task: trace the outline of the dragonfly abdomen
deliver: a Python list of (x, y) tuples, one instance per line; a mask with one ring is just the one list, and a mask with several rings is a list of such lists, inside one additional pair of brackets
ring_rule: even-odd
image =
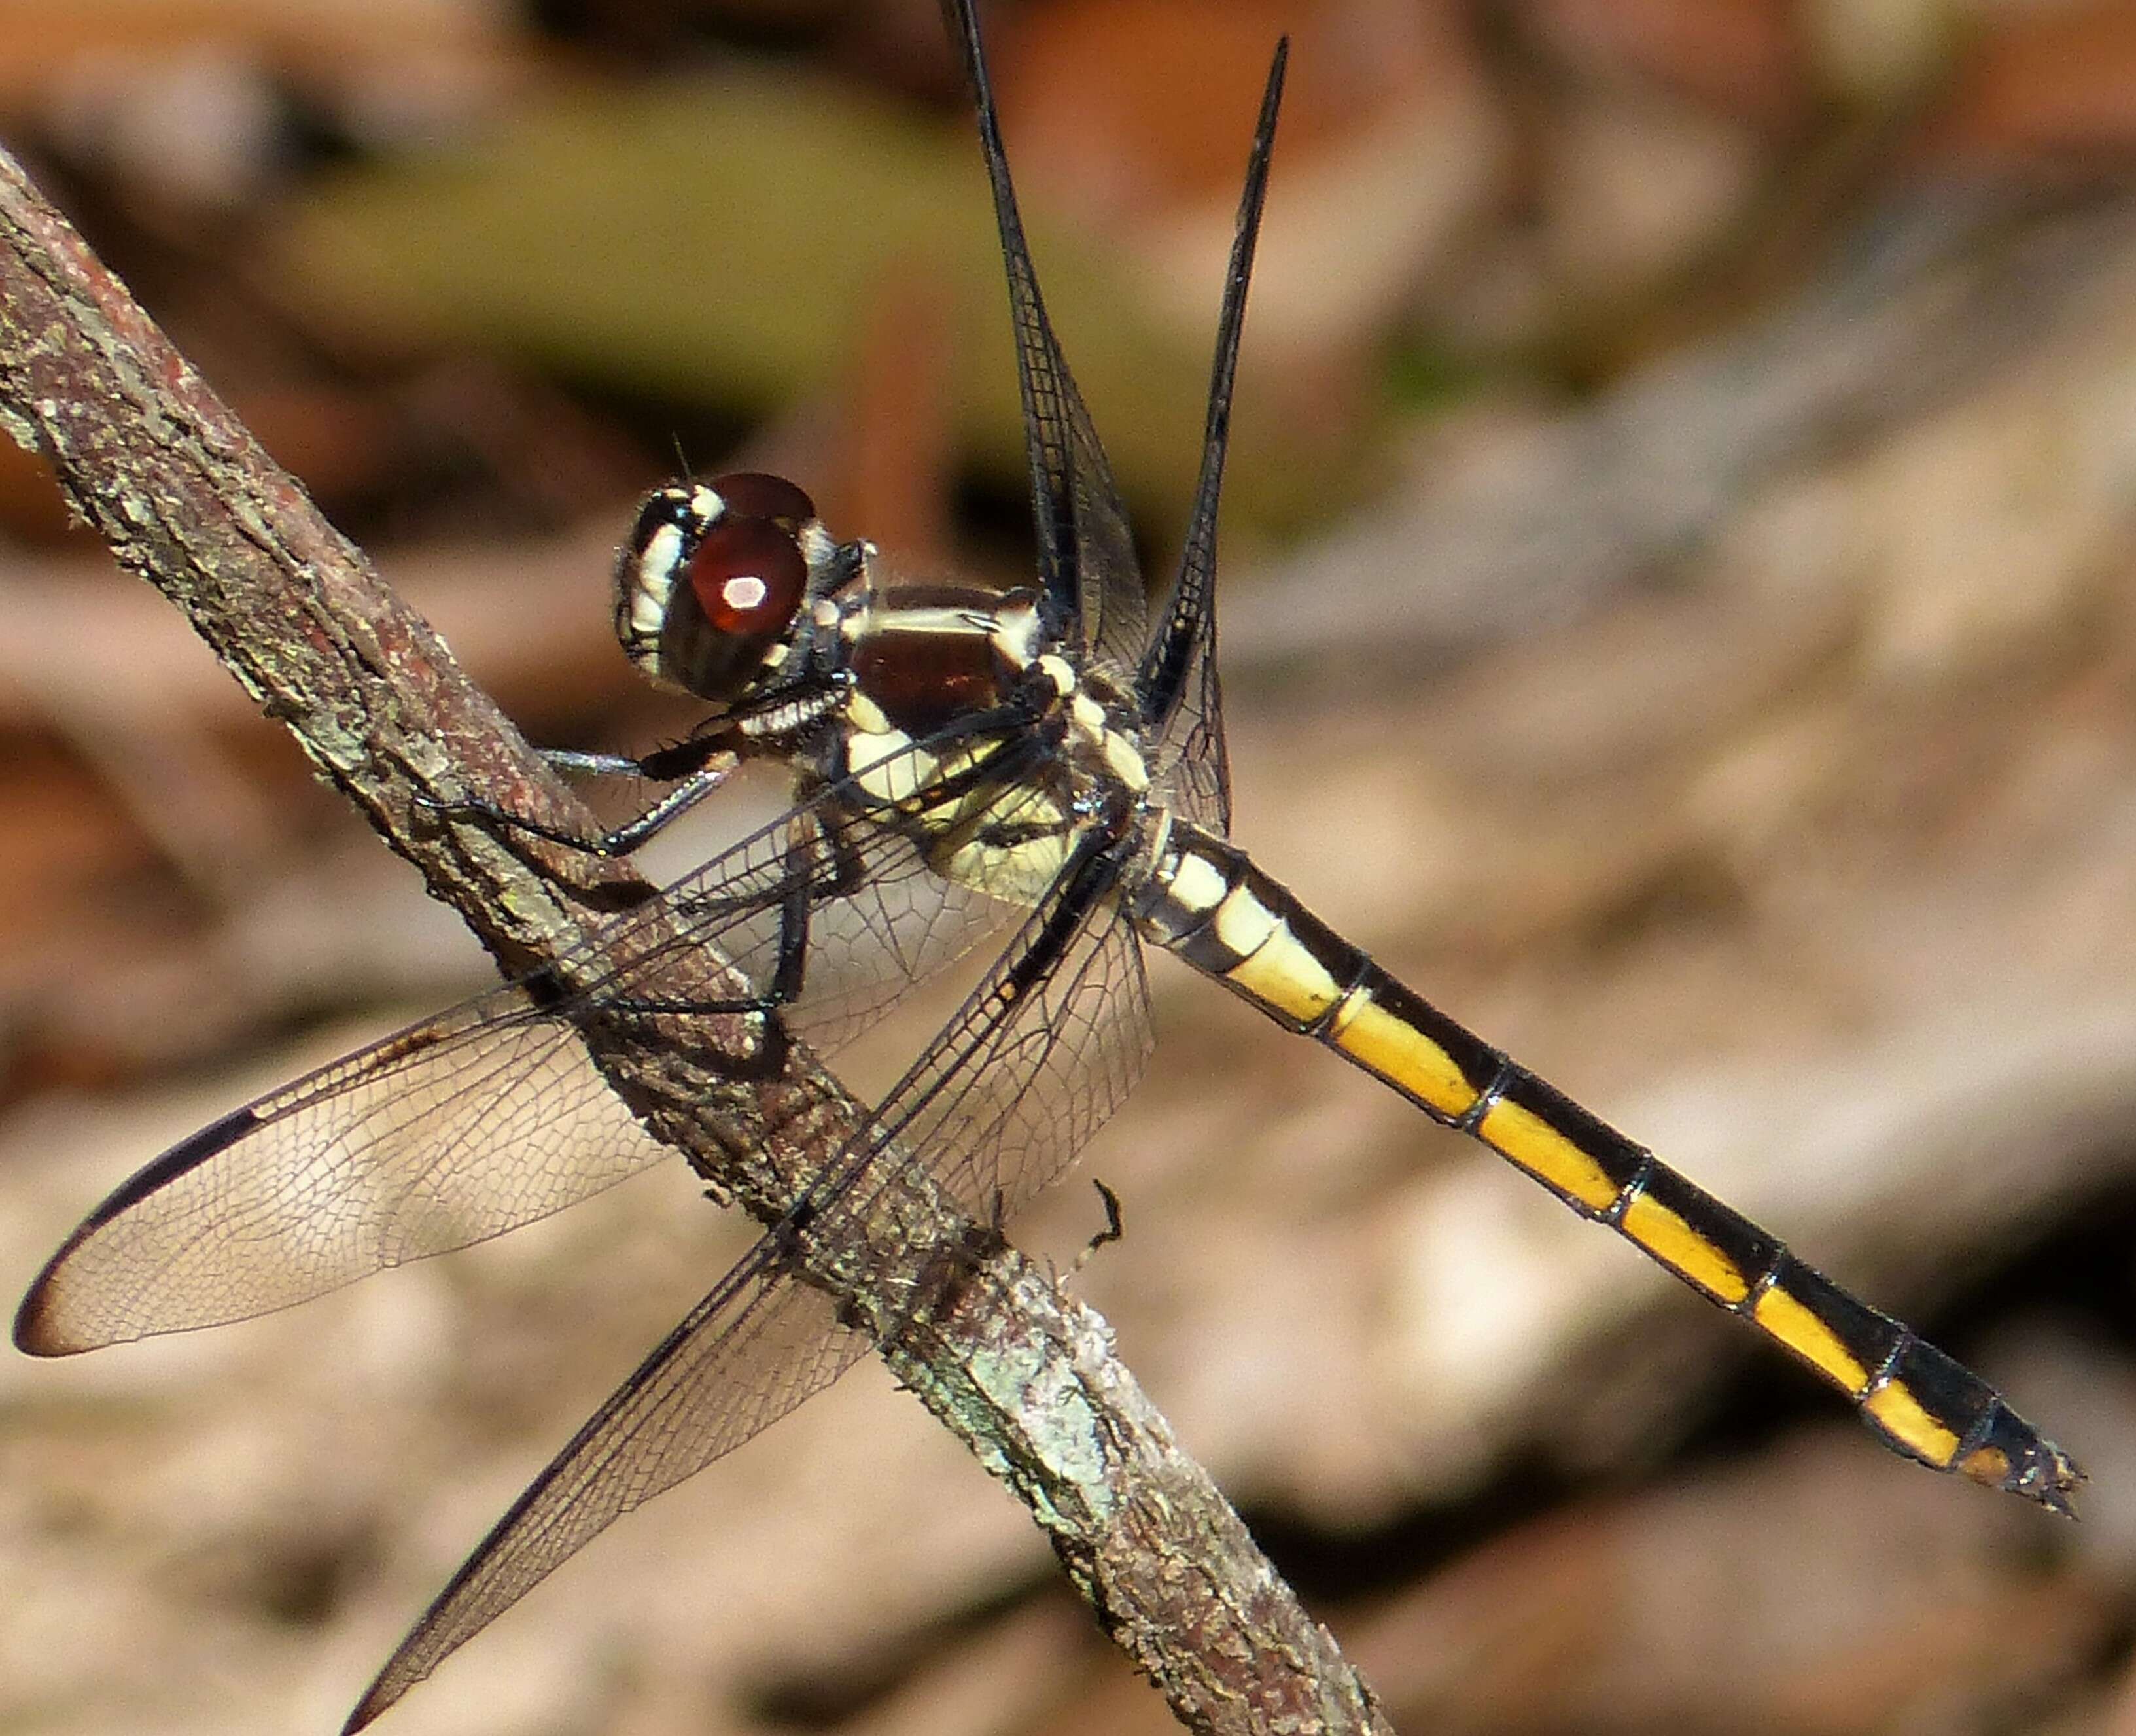
[(1287, 1028), (1313, 1037), (1415, 1103), (1437, 1121), (1477, 1138), (1585, 1216), (1614, 1229), (1708, 1299), (1745, 1319), (1846, 1394), (1875, 1432), (1904, 1455), (2067, 1512), (2066, 1494), (2082, 1477), (2067, 1457), (2014, 1413), (1993, 1388), (1898, 1322), (1850, 1295), (1789, 1252), (1784, 1244), (1417, 996), (1318, 919), (1242, 852), (1197, 827), (1174, 819), (1153, 870), (1134, 896), (1134, 914), (1144, 935), (1237, 992)]

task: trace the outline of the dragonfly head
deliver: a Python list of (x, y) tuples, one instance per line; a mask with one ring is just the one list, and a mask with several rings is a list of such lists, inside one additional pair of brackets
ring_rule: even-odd
[(858, 546), (838, 545), (824, 529), (808, 495), (791, 482), (755, 472), (662, 487), (648, 497), (617, 564), (616, 631), (628, 657), (653, 681), (721, 705), (731, 705), (762, 684), (775, 681), (794, 657), (806, 602), (830, 594), (852, 576)]

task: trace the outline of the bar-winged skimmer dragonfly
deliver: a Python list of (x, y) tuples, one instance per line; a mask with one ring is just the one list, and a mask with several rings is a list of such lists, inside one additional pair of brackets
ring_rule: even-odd
[[(714, 708), (689, 741), (638, 761), (558, 754), (568, 767), (646, 773), (673, 786), (643, 817), (587, 848), (633, 849), (751, 757), (783, 759), (795, 778), (791, 811), (600, 932), (576, 958), (446, 1011), (240, 1108), (159, 1157), (101, 1204), (46, 1266), (18, 1312), (16, 1343), (47, 1355), (254, 1315), (526, 1223), (602, 1189), (665, 1153), (612, 1094), (581, 1040), (593, 1017), (740, 1018), (753, 1034), (731, 1065), (763, 1067), (794, 1037), (833, 1053), (925, 977), (1008, 930), (977, 987), (789, 1212), (706, 1297), (560, 1453), (472, 1554), (376, 1677), (348, 1725), (365, 1724), (618, 1515), (734, 1447), (832, 1380), (870, 1346), (791, 1276), (794, 1236), (833, 1237), (918, 1164), (979, 1220), (998, 1219), (1060, 1174), (1136, 1079), (1153, 1044), (1143, 948), (1158, 946), (1394, 1089), (1434, 1121), (1470, 1135), (1808, 1365), (1899, 1452), (2064, 1511), (2080, 1472), (1978, 1377), (1811, 1269), (1779, 1242), (1386, 974), (1233, 846), (1214, 638), (1215, 531), (1235, 369), (1286, 59), (1278, 46), (1255, 137), (1221, 310), (1200, 478), (1177, 576), (1152, 618), (1118, 488), (1048, 320), (1018, 216), (971, 0), (945, 0), (975, 102), (1012, 308), (1039, 555), (1036, 584), (1006, 592), (891, 581), (868, 542), (835, 541), (794, 484), (754, 473), (663, 487), (649, 497), (618, 561), (616, 629), (638, 667)], [(732, 961), (750, 992), (689, 1005), (648, 997), (648, 972), (674, 953), (654, 925)]]

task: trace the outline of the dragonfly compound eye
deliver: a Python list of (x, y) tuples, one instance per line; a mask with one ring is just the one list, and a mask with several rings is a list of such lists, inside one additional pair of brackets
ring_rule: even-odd
[(797, 485), (784, 478), (762, 473), (732, 473), (716, 478), (710, 486), (725, 503), (727, 512), (735, 516), (769, 521), (796, 531), (818, 516), (810, 497)]
[(774, 662), (808, 590), (810, 564), (801, 538), (816, 530), (814, 508), (803, 490), (777, 478), (739, 473), (707, 485), (677, 485), (649, 497), (618, 563), (617, 629), (627, 654), (648, 677), (713, 701), (733, 701)]
[(705, 529), (685, 561), (682, 575), (688, 581), (671, 591), (659, 638), (658, 674), (702, 698), (718, 701), (735, 699), (765, 671), (767, 654), (783, 643), (806, 592), (808, 565), (792, 531), (765, 520), (728, 514)]
[(790, 531), (761, 519), (728, 516), (706, 531), (687, 565), (690, 587), (708, 625), (716, 633), (754, 643), (757, 657), (785, 631), (801, 601), (808, 579), (807, 563)]

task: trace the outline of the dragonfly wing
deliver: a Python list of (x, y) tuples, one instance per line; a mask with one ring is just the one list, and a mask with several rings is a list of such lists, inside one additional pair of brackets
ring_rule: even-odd
[(1095, 631), (1085, 628), (1085, 648), (1100, 661), (1122, 671), (1133, 669), (1148, 637), (1146, 589), (1125, 507), (1089, 412), (1056, 347), (1054, 356), (1066, 410), (1070, 495), (1075, 503), (1074, 522), (1079, 581), (1086, 614), (1095, 599), (1100, 611)]
[(1287, 61), (1287, 41), (1279, 43), (1271, 67), (1251, 152), (1226, 278), (1206, 419), (1203, 456), (1181, 564), (1155, 638), (1141, 659), (1137, 684), (1146, 717), (1162, 743), (1177, 745), (1165, 758), (1175, 803), (1187, 817), (1221, 833), (1229, 833), (1230, 793), (1216, 654), (1215, 601), (1216, 524), (1247, 290), (1264, 202)]
[[(828, 1058), (876, 1025), (912, 989), (1003, 928), (1027, 907), (973, 880), (947, 878), (931, 859), (922, 834), (851, 809), (851, 788), (844, 784), (789, 811), (780, 821), (667, 889), (663, 899), (606, 931), (597, 944), (610, 965), (580, 973), (574, 1007), (641, 998), (672, 1000), (676, 976), (689, 978), (706, 948), (715, 949), (760, 994), (773, 993), (790, 913), (798, 900), (806, 912), (804, 974), (796, 993), (778, 1003), (785, 1030)], [(1005, 815), (1031, 800), (1006, 783), (987, 798)], [(940, 798), (944, 805), (974, 800), (968, 791)], [(916, 813), (931, 802), (924, 791), (908, 805)]]
[(360, 1730), (616, 1519), (737, 1447), (841, 1375), (870, 1346), (868, 1339), (841, 1326), (828, 1296), (788, 1278), (778, 1239), (768, 1235), (701, 1302), (536, 1478), (464, 1564), (373, 1680), (344, 1729)]
[[(1155, 1044), (1140, 943), (1108, 898), (1110, 873), (1093, 873), (1088, 890), (1075, 886), (1073, 865), (1011, 948), (915, 1066), (882, 1111), (881, 1137), (925, 1156), (929, 1170), (967, 1212), (983, 1221), (1004, 1220), (1064, 1171), (1139, 1081)], [(1084, 890), (1096, 901), (1088, 910), (1075, 907)]]
[(623, 1179), (663, 1152), (604, 1083), (570, 1026), (539, 1015), (523, 987), (488, 993), (321, 1069), (224, 1118), (158, 1157), (101, 1204), (47, 1263), (24, 1300), (14, 1325), (17, 1345), (36, 1355), (62, 1355), (158, 1333), (245, 1317), (302, 1301), (380, 1269), (473, 1242), (545, 1215)]
[(1080, 621), (1081, 646), (1124, 671), (1133, 669), (1143, 653), (1147, 609), (1144, 586), (1124, 506), (1096, 431), (1061, 351), (1046, 313), (1018, 210), (974, 12), (968, 0), (944, 0), (944, 11), (951, 41), (958, 45), (976, 109), (1009, 291), (1027, 440), (1041, 580), (1061, 619)]
[(15, 1341), (32, 1354), (62, 1355), (146, 1336), (240, 1319), (300, 1302), (382, 1268), (475, 1243), (546, 1215), (616, 1183), (666, 1154), (615, 1097), (585, 1045), (580, 1027), (602, 1008), (639, 997), (674, 1006), (678, 986), (711, 1005), (738, 986), (719, 974), (711, 948), (760, 992), (769, 988), (796, 892), (804, 900), (818, 963), (781, 1016), (789, 1030), (828, 1051), (868, 1026), (914, 986), (1017, 914), (1019, 907), (935, 873), (910, 836), (842, 808), (852, 790), (829, 788), (590, 938), (545, 972), (479, 997), (325, 1067), (226, 1117), (157, 1158), (101, 1204), (47, 1264), (17, 1312)]
[(796, 1240), (845, 1246), (886, 1190), (915, 1184), (911, 1166), (925, 1163), (971, 1215), (988, 1223), (1016, 1207), (1064, 1168), (1138, 1079), (1153, 1042), (1138, 941), (1106, 897), (1112, 878), (1099, 853), (1080, 851), (998, 962), (781, 1228), (769, 1234), (665, 1341), (551, 1463), (478, 1547), (396, 1651), (350, 1719), (350, 1732), (362, 1727), (618, 1517), (730, 1452), (838, 1375), (871, 1342), (841, 1323), (836, 1304), (788, 1273)]

